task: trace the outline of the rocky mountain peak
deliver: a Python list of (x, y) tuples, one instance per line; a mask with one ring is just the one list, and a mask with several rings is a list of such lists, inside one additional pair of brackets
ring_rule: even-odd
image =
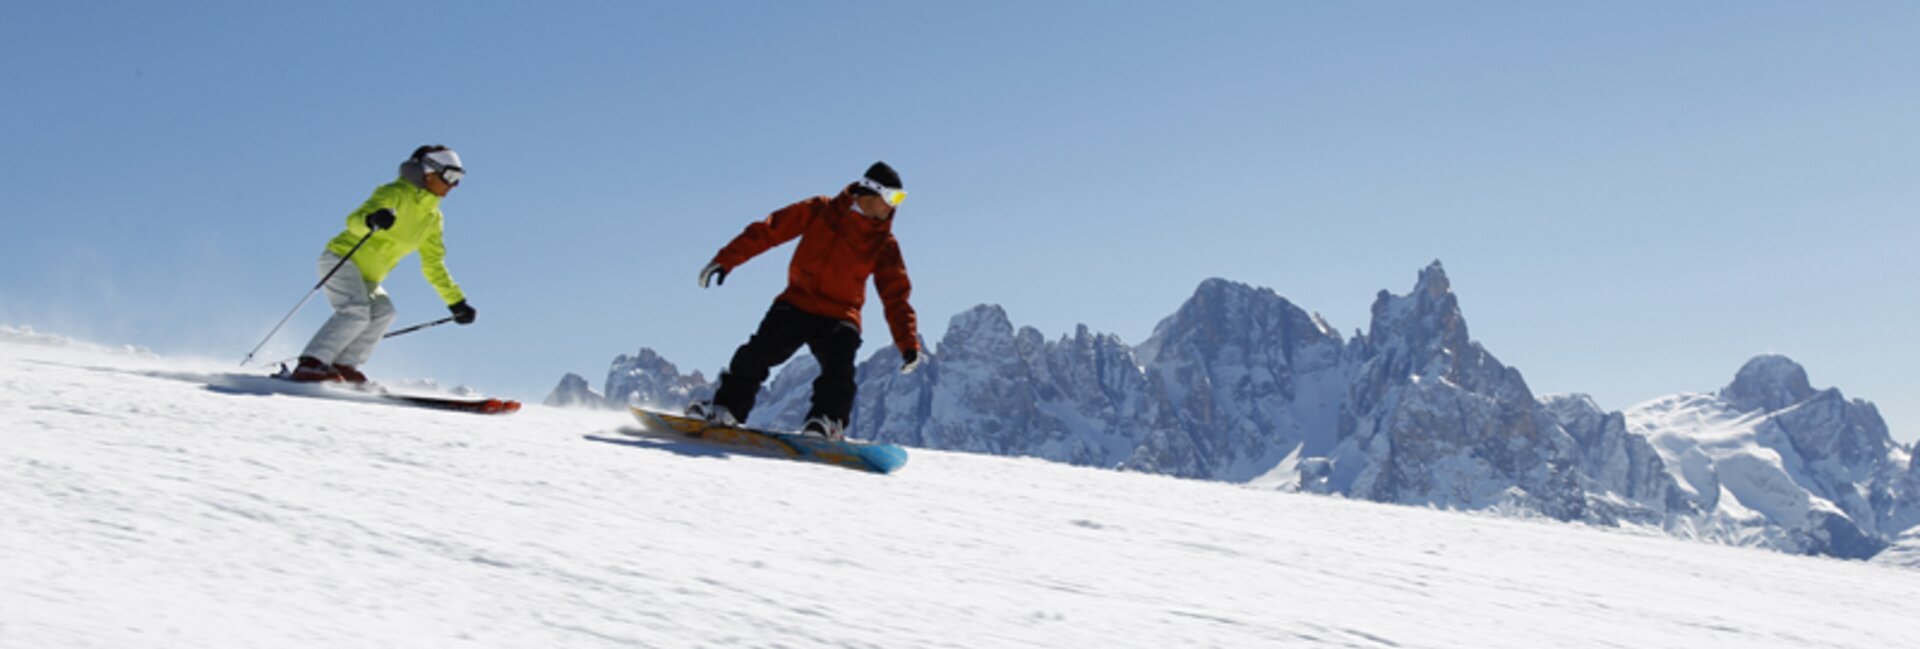
[[(1403, 296), (1381, 291), (1374, 304), (1371, 330), (1351, 347), (1355, 374), (1339, 424), (1342, 448), (1333, 452), (1325, 488), (1369, 499), (1410, 503), (1491, 503), (1508, 499), (1517, 506), (1564, 520), (1586, 515), (1572, 439), (1534, 398), (1519, 372), (1503, 365), (1469, 337), (1466, 322), (1442, 266), (1437, 261), (1421, 271), (1413, 290)], [(1576, 421), (1592, 404), (1573, 397), (1558, 406)], [(1598, 435), (1605, 431), (1604, 417), (1586, 417)]]
[(564, 375), (559, 385), (546, 397), (543, 404), (552, 407), (603, 407), (607, 405), (604, 396), (594, 391), (583, 376), (572, 373)]
[(1786, 356), (1770, 354), (1753, 357), (1737, 373), (1734, 381), (1720, 392), (1720, 396), (1740, 410), (1747, 411), (1761, 410), (1770, 411), (1779, 410), (1799, 403), (1816, 394), (1803, 367)]
[(1391, 377), (1440, 377), (1474, 391), (1491, 391), (1503, 383), (1521, 384), (1504, 376), (1510, 372), (1471, 339), (1466, 321), (1441, 264), (1436, 261), (1420, 271), (1414, 290), (1404, 295), (1396, 295), (1384, 290), (1379, 292), (1373, 306), (1369, 332), (1356, 340), (1356, 349), (1363, 358), (1377, 358), (1391, 367)]
[(1273, 290), (1213, 277), (1203, 282), (1189, 299), (1173, 314), (1159, 323), (1152, 337), (1160, 342), (1175, 341), (1191, 342), (1222, 341), (1274, 343), (1290, 346), (1341, 341), (1339, 333), (1316, 314), (1311, 314)]
[(682, 376), (677, 367), (650, 348), (643, 348), (633, 355), (621, 355), (615, 358), (608, 371), (604, 399), (613, 404), (646, 403), (661, 406), (677, 407), (710, 389), (704, 376), (697, 370), (690, 376)]
[(1202, 325), (1229, 321), (1235, 315), (1246, 311), (1250, 305), (1264, 298), (1285, 302), (1283, 298), (1266, 289), (1257, 289), (1249, 285), (1218, 278), (1211, 278), (1202, 282), (1192, 295), (1166, 322), (1184, 323)]
[(677, 371), (674, 364), (664, 358), (651, 348), (643, 348), (632, 355), (623, 354), (616, 357), (614, 364), (635, 367), (670, 369)]
[(1437, 259), (1419, 272), (1415, 293), (1425, 295), (1431, 299), (1438, 300), (1451, 293), (1450, 288), (1450, 283), (1441, 261)]
[(1592, 422), (1605, 417), (1609, 414), (1590, 395), (1582, 393), (1547, 394), (1538, 399), (1542, 406), (1558, 420), (1564, 423), (1575, 423), (1584, 427)]
[(948, 328), (941, 340), (938, 352), (943, 361), (961, 361), (977, 357), (1002, 358), (1013, 354), (1015, 330), (1004, 308), (998, 305), (982, 304), (955, 315), (950, 319)]
[(949, 322), (948, 336), (954, 335), (957, 331), (962, 333), (985, 330), (1004, 330), (1010, 335), (1013, 329), (1012, 322), (1002, 306), (994, 304), (980, 304), (953, 316)]
[(1465, 351), (1470, 338), (1455, 295), (1450, 291), (1450, 283), (1440, 262), (1436, 260), (1420, 272), (1414, 290), (1404, 296), (1396, 296), (1385, 290), (1379, 292), (1372, 307), (1372, 318), (1368, 338), (1378, 345), (1391, 345), (1398, 342), (1414, 349)]

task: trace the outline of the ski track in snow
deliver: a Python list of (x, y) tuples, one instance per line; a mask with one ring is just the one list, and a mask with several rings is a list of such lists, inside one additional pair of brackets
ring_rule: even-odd
[(1555, 523), (1518, 521), (1004, 458), (915, 450), (907, 467), (891, 477), (737, 454), (695, 443), (632, 439), (617, 432), (636, 423), (622, 413), (528, 408), (515, 416), (490, 417), (294, 395), (221, 392), (201, 382), (231, 367), (70, 345), (0, 340), (0, 647), (667, 647), (700, 646), (869, 647), (1890, 647), (1911, 644), (1911, 604), (1920, 600), (1920, 571), (1693, 543)]

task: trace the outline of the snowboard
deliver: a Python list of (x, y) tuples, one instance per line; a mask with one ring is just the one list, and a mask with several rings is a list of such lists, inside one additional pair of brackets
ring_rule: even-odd
[(629, 408), (643, 426), (640, 430), (622, 429), (622, 433), (683, 439), (691, 439), (758, 452), (770, 456), (831, 465), (884, 474), (899, 470), (907, 461), (907, 450), (897, 445), (849, 439), (831, 440), (817, 436), (769, 431), (746, 427), (711, 425), (703, 420), (634, 407)]

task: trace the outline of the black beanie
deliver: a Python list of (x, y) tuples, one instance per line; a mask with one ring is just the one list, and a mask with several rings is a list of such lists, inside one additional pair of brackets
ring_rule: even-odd
[(904, 189), (901, 179), (895, 170), (883, 161), (873, 163), (864, 174), (865, 178), (885, 187), (897, 189)]

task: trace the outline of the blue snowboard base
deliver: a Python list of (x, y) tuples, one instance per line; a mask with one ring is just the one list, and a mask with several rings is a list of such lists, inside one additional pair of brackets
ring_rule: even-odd
[(631, 407), (631, 411), (645, 428), (645, 432), (699, 440), (727, 446), (761, 451), (769, 455), (803, 461), (829, 464), (883, 474), (899, 470), (907, 461), (907, 451), (898, 445), (852, 440), (831, 440), (814, 436), (760, 430), (746, 427), (715, 426), (699, 419)]

